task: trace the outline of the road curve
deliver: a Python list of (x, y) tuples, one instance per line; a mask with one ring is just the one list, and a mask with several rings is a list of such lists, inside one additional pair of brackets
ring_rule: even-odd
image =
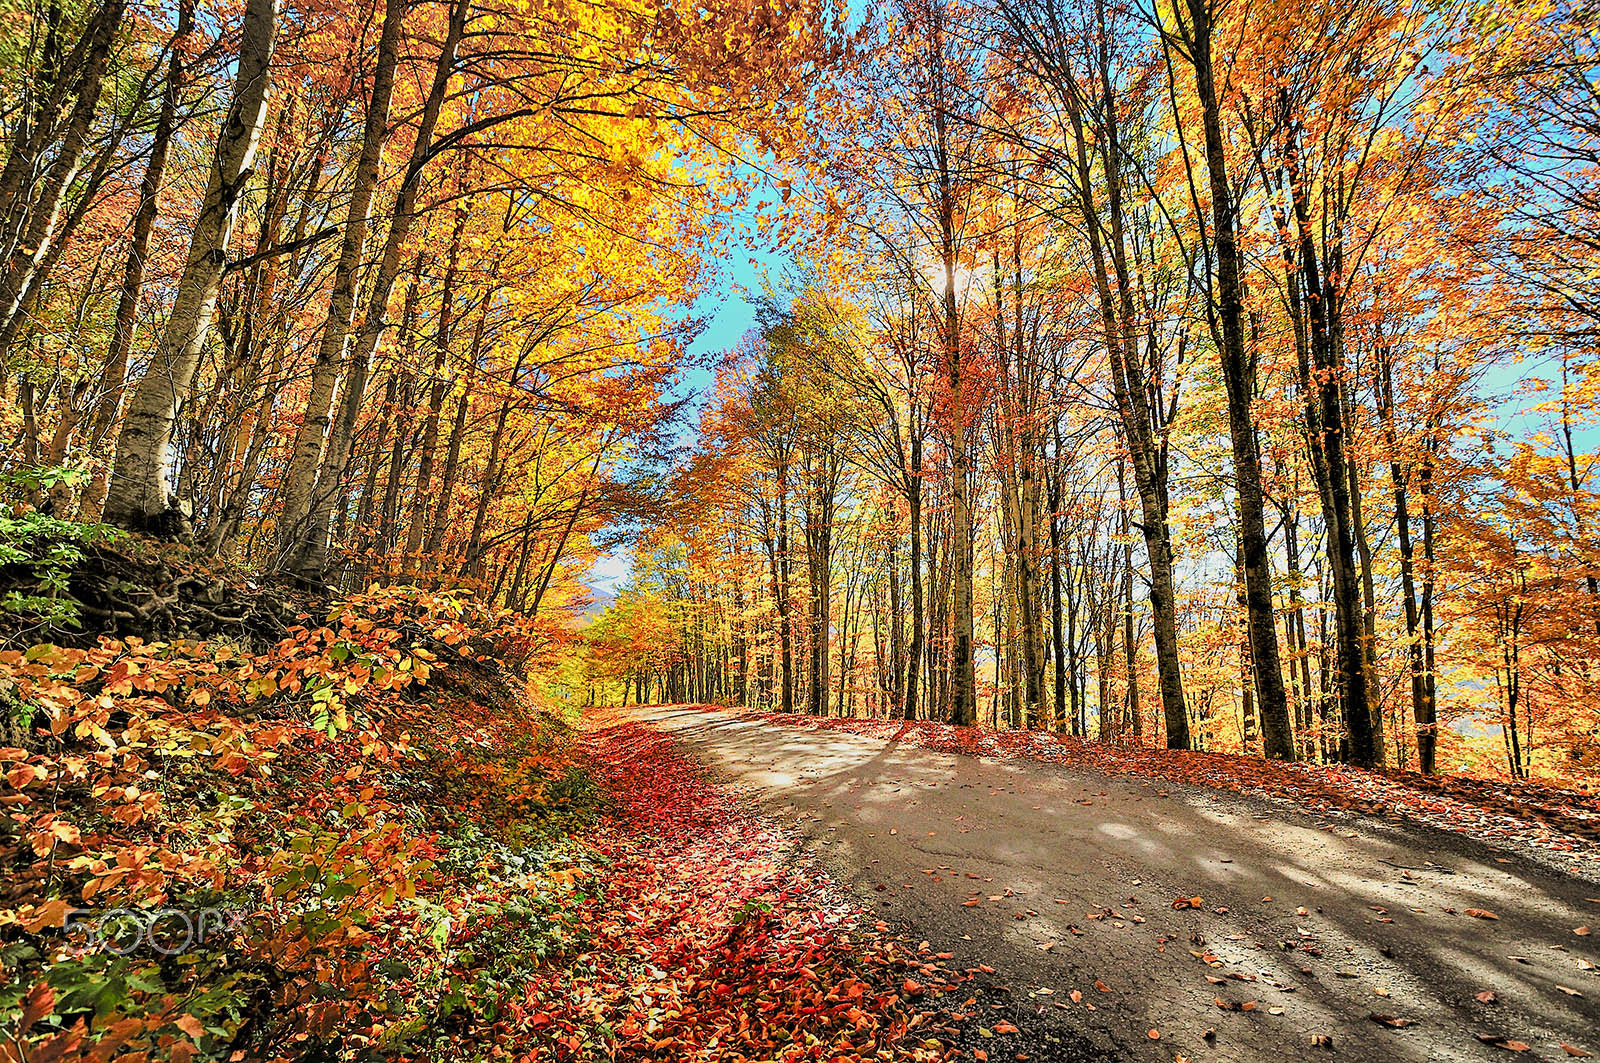
[[(727, 713), (672, 706), (625, 709), (802, 833), (818, 866), (886, 920), (956, 956), (951, 966), (994, 968), (976, 979), (973, 1041), (992, 1060), (1333, 1060), (1432, 1061), (1570, 1057), (1562, 1043), (1600, 1056), (1600, 936), (1573, 932), (1600, 923), (1600, 886), (1561, 875), (1461, 835), (1381, 819), (1300, 813), (1267, 799), (1026, 761), (998, 761), (941, 752), (849, 733), (788, 727)], [(1202, 898), (1198, 908), (1173, 908), (1179, 896)], [(1002, 1020), (1019, 1028), (1015, 1035), (992, 1030)]]

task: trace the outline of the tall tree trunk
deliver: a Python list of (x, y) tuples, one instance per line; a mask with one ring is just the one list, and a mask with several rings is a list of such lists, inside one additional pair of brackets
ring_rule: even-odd
[(433, 80), (420, 117), (410, 158), (389, 224), (385, 243), (372, 284), (361, 329), (354, 341), (338, 418), (331, 429), (326, 455), (315, 486), (307, 519), (307, 533), (291, 565), (296, 578), (309, 583), (319, 582), (327, 561), (329, 519), (334, 506), (343, 496), (345, 474), (355, 436), (356, 422), (365, 397), (371, 360), (388, 325), (388, 301), (401, 268), (404, 249), (418, 215), (422, 170), (430, 158), (435, 129), (448, 93), (456, 55), (471, 6), (470, 0), (454, 0), (444, 41), (435, 65)]
[(1308, 337), (1309, 367), (1302, 361), (1301, 386), (1307, 393), (1307, 406), (1316, 416), (1308, 428), (1308, 438), (1321, 488), (1337, 631), (1338, 683), (1350, 741), (1350, 760), (1357, 765), (1369, 767), (1383, 762), (1381, 735), (1373, 719), (1360, 573), (1356, 557), (1358, 530), (1346, 442), (1346, 426), (1342, 384), (1343, 356), (1339, 349), (1336, 278), (1323, 278), (1308, 204), (1297, 160), (1297, 149), (1291, 140), (1285, 184), (1293, 209), (1296, 265), (1303, 288)]
[(1315, 751), (1309, 740), (1314, 720), (1313, 710), (1314, 700), (1310, 669), (1310, 652), (1305, 623), (1305, 604), (1301, 588), (1303, 577), (1299, 552), (1298, 509), (1293, 497), (1298, 494), (1297, 488), (1282, 508), (1287, 571), (1288, 601), (1289, 608), (1285, 625), (1292, 652), (1298, 660), (1298, 673), (1292, 660), (1288, 669), (1296, 690), (1296, 724), (1299, 754), (1306, 756), (1314, 755)]
[(788, 465), (780, 465), (778, 472), (778, 534), (776, 552), (774, 557), (776, 602), (779, 616), (781, 655), (781, 710), (786, 714), (794, 712), (794, 688), (793, 633), (790, 604), (789, 561)]
[[(1071, 113), (1076, 151), (1080, 206), (1091, 254), (1102, 329), (1123, 436), (1128, 446), (1143, 517), (1142, 528), (1151, 570), (1150, 595), (1156, 645), (1159, 686), (1169, 749), (1191, 747), (1176, 631), (1176, 606), (1168, 507), (1167, 469), (1164, 440), (1156, 438), (1151, 427), (1157, 413), (1150, 408), (1138, 345), (1139, 329), (1128, 268), (1122, 215), (1120, 149), (1114, 120), (1105, 122), (1107, 145), (1102, 152), (1106, 172), (1111, 225), (1110, 264), (1101, 231), (1101, 211), (1093, 196), (1087, 144), (1081, 115), (1075, 108)], [(1113, 103), (1107, 79), (1102, 104)], [(1113, 273), (1118, 295), (1112, 294)]]
[(1379, 351), (1378, 405), (1389, 462), (1401, 566), (1402, 593), (1407, 635), (1407, 654), (1416, 736), (1419, 770), (1426, 775), (1436, 771), (1436, 711), (1433, 680), (1425, 656), (1420, 610), (1417, 598), (1415, 552), (1412, 534), (1406, 473), (1400, 459), (1399, 442), (1395, 422), (1392, 364), (1393, 350)]
[(1218, 326), (1218, 349), (1225, 386), (1247, 594), (1253, 677), (1263, 735), (1263, 753), (1271, 759), (1293, 760), (1294, 750), (1278, 647), (1259, 460), (1251, 411), (1255, 376), (1245, 350), (1242, 276), (1244, 257), (1236, 239), (1237, 213), (1227, 165), (1227, 144), (1222, 127), (1221, 108), (1214, 80), (1211, 0), (1186, 0), (1188, 23), (1179, 25), (1185, 52), (1191, 62), (1203, 120), (1205, 157), (1213, 225), (1212, 246), (1216, 264), (1215, 290), (1210, 308)]
[[(132, 222), (127, 256), (113, 322), (111, 342), (102, 376), (101, 390), (91, 421), (90, 446), (96, 446), (110, 434), (120, 414), (126, 383), (128, 359), (134, 337), (151, 236), (159, 211), (159, 202), (178, 109), (186, 82), (184, 67), (184, 42), (193, 31), (195, 0), (180, 0), (178, 21), (172, 41), (163, 91), (146, 166), (141, 178), (138, 203)], [(86, 492), (86, 519), (95, 519), (103, 504), (106, 479), (101, 474), (96, 489)]]
[(240, 198), (249, 179), (265, 119), (270, 91), (270, 66), (276, 38), (277, 0), (248, 0), (244, 17), (233, 98), (219, 134), (208, 185), (164, 334), (133, 396), (117, 444), (117, 454), (104, 513), (106, 520), (126, 527), (163, 534), (187, 534), (187, 523), (172, 492), (170, 445), (179, 407), (188, 397), (210, 327)]
[(386, 552), (393, 550), (397, 541), (397, 527), (399, 515), (399, 501), (408, 459), (407, 437), (413, 429), (413, 406), (415, 398), (415, 379), (408, 367), (399, 373), (399, 397), (393, 436), (390, 448), (389, 465), (379, 522), (379, 550)]
[[(957, 726), (975, 725), (977, 709), (974, 644), (973, 530), (967, 483), (970, 461), (957, 271), (959, 247), (956, 184), (951, 153), (947, 98), (933, 101), (935, 187), (938, 234), (937, 252), (943, 287), (941, 299), (942, 324), (941, 335), (947, 403), (946, 415), (950, 452), (950, 542), (945, 554), (950, 562), (952, 587), (950, 653), (950, 721)], [(940, 8), (933, 23), (932, 62), (939, 70), (933, 81), (946, 91), (945, 74), (944, 12)]]
[(80, 172), (115, 45), (126, 10), (126, 0), (108, 0), (96, 8), (73, 55), (72, 87), (76, 95), (57, 153), (38, 180), (27, 180), (35, 171), (16, 143), (11, 150), (23, 169), (3, 175), (7, 193), (13, 178), (20, 178), (18, 192), (32, 195), (20, 211), (18, 198), (1, 205), (0, 220), (6, 223), (0, 234), (0, 243), (8, 257), (0, 276), (0, 334), (12, 334), (12, 326), (29, 301), (43, 264), (66, 235), (62, 230), (62, 207), (68, 192)]
[(445, 371), (454, 318), (454, 300), (462, 233), (467, 215), (463, 208), (456, 212), (442, 285), (440, 308), (434, 346), (434, 359), (430, 379), (429, 400), (421, 434), (419, 466), (405, 548), (408, 554), (417, 554), (422, 546), (431, 504), (432, 478), (442, 410), (452, 383)]
[[(1123, 544), (1123, 641), (1125, 657), (1127, 718), (1130, 732), (1135, 744), (1139, 744), (1142, 731), (1133, 590), (1133, 547), (1130, 533), (1131, 515), (1126, 489), (1123, 465), (1119, 461), (1118, 482)], [(1185, 712), (1184, 731), (1187, 736), (1187, 717)]]
[(314, 363), (302, 421), (296, 433), (284, 479), (284, 496), (278, 523), (278, 549), (280, 562), (286, 565), (307, 550), (308, 523), (318, 471), (322, 461), (336, 389), (346, 360), (346, 349), (362, 278), (362, 260), (372, 213), (372, 202), (381, 173), (384, 149), (390, 133), (389, 122), (396, 72), (404, 36), (404, 18), (409, 0), (385, 0), (371, 93), (364, 122), (362, 145), (355, 170), (324, 324)]
[(385, 383), (384, 396), (380, 410), (377, 431), (368, 455), (357, 519), (359, 547), (363, 550), (372, 549), (377, 539), (373, 533), (373, 520), (377, 512), (377, 484), (384, 451), (388, 444), (391, 425), (398, 400), (398, 380), (390, 373)]
[(487, 312), (485, 308), (475, 329), (463, 393), (458, 401), (441, 477), (439, 496), (425, 548), (430, 555), (440, 554), (449, 525), (449, 517), (459, 471), (461, 449), (464, 438), (466, 422), (470, 413), (473, 386), (479, 371), (478, 363), (481, 356)]
[(833, 490), (829, 456), (815, 456), (807, 460), (810, 481), (806, 486), (805, 546), (809, 593), (807, 710), (810, 715), (826, 716), (830, 684), (831, 565)]
[(909, 722), (918, 718), (918, 682), (926, 653), (924, 585), (922, 574), (923, 564), (922, 505), (922, 455), (920, 435), (913, 424), (910, 448), (910, 470), (906, 478), (906, 492), (909, 516), (910, 555), (909, 562), (911, 630), (907, 656), (901, 717)]

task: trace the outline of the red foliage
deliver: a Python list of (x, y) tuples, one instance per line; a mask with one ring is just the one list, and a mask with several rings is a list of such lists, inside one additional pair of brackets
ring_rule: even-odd
[(838, 893), (827, 880), (794, 862), (789, 841), (775, 826), (711, 783), (663, 737), (632, 722), (595, 715), (583, 746), (617, 804), (590, 843), (606, 867), (604, 889), (588, 899), (581, 916), (592, 936), (584, 953), (532, 983), (521, 1020), (564, 1056), (597, 1039), (601, 1027), (612, 1031), (605, 1048), (619, 1058), (678, 1060), (827, 1060), (944, 1058), (937, 1013), (919, 1010), (916, 997), (952, 986), (952, 977), (923, 946), (910, 950)]
[[(435, 899), (468, 892), (480, 866), (459, 859), (463, 845), (449, 834), (465, 819), (484, 836), (504, 836), (551, 804), (546, 790), (560, 767), (530, 732), (527, 709), (470, 646), (489, 647), (504, 633), (515, 651), (522, 633), (455, 597), (398, 589), (360, 594), (258, 653), (221, 643), (102, 640), (89, 650), (46, 645), (0, 653), (0, 703), (18, 715), (14, 744), (0, 749), (0, 856), (10, 871), (0, 892), (0, 1019), (16, 1019), (16, 1040), (0, 1043), (0, 1058), (293, 1058), (316, 1053), (332, 1038), (366, 1044), (413, 1017), (400, 990), (447, 1000), (452, 971)], [(126, 941), (104, 932), (153, 918), (158, 920)], [(199, 913), (216, 913), (207, 933), (185, 939)], [(387, 1047), (401, 1055), (406, 1040), (391, 1035)], [(406, 1030), (434, 1038), (426, 1023)]]

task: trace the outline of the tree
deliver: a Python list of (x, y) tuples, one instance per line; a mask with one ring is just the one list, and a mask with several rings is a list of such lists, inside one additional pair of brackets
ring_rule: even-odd
[(240, 201), (250, 177), (265, 121), (271, 86), (270, 66), (277, 37), (277, 0), (248, 0), (242, 25), (234, 93), (218, 136), (206, 192), (191, 238), (189, 252), (165, 331), (132, 398), (117, 441), (116, 460), (103, 513), (108, 522), (167, 535), (187, 524), (173, 491), (171, 441), (178, 410), (189, 394), (210, 327)]

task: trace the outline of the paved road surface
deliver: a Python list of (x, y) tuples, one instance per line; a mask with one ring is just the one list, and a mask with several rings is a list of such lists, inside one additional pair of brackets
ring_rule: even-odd
[[(1458, 835), (1388, 821), (1302, 814), (1267, 800), (1030, 762), (986, 760), (834, 731), (792, 728), (722, 713), (659, 707), (627, 710), (672, 737), (719, 779), (749, 790), (768, 812), (798, 824), (823, 868), (885, 919), (957, 956), (951, 966), (995, 968), (977, 980), (979, 1024), (1014, 1023), (1022, 1032), (972, 1040), (995, 1061), (1025, 1056), (1033, 1060), (1403, 1060), (1568, 1059), (1562, 1041), (1600, 1056), (1600, 970), (1600, 906), (1600, 888)], [(1477, 1035), (1499, 1035), (1531, 1046), (1526, 1053), (1483, 1045)], [(1201, 909), (1173, 910), (1179, 895), (1203, 897)], [(1373, 1014), (1409, 1022), (1401, 1027), (1380, 1026)], [(1466, 915), (1469, 907), (1494, 912), (1495, 921)], [(1333, 1049), (1313, 1046), (1312, 1035), (1331, 1036)]]

